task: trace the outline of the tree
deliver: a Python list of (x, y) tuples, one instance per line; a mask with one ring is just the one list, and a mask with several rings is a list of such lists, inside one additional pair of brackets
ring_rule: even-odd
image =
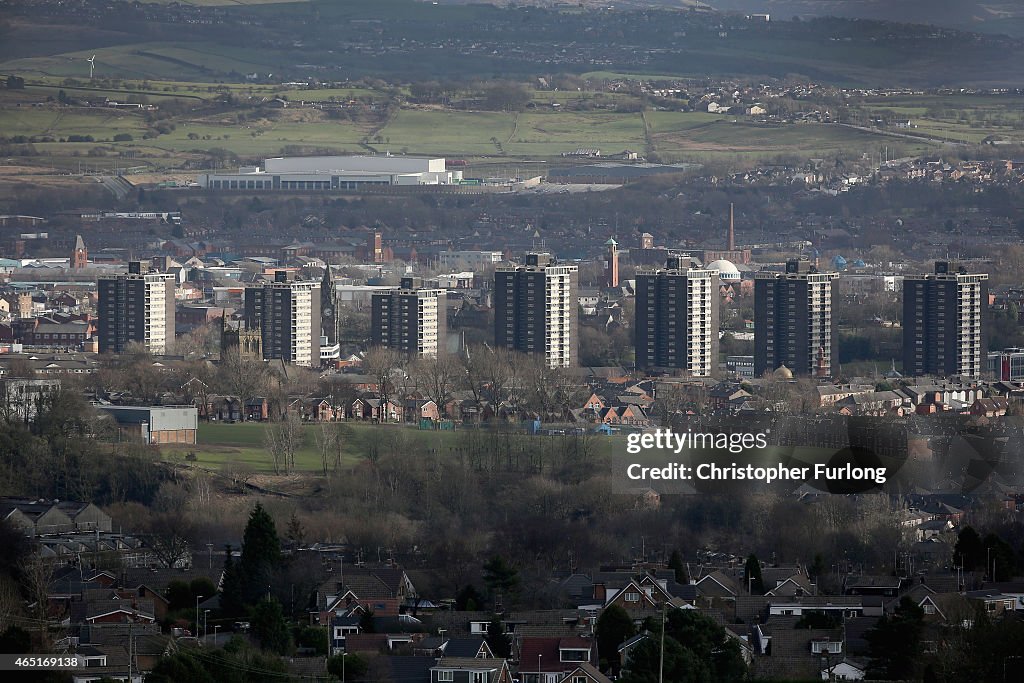
[(469, 584), (464, 587), (456, 593), (455, 602), (455, 608), (459, 611), (477, 611), (484, 603), (484, 599), (473, 585)]
[(298, 627), (295, 631), (295, 635), (294, 639), (297, 647), (304, 648), (309, 648), (315, 651), (316, 656), (327, 656), (330, 647), (329, 632), (326, 627), (308, 625)]
[(618, 648), (622, 643), (632, 637), (636, 632), (632, 617), (621, 606), (613, 605), (601, 612), (595, 627), (599, 656), (605, 660), (614, 673), (618, 672), (623, 663), (619, 661)]
[(200, 576), (192, 580), (189, 584), (189, 588), (193, 596), (198, 598), (204, 600), (215, 595), (218, 589), (210, 578), (204, 576)]
[(765, 591), (760, 563), (755, 554), (751, 554), (747, 559), (744, 570), (744, 579), (748, 585), (748, 589), (751, 594), (763, 595)]
[[(674, 609), (667, 612), (666, 636), (681, 645), (684, 650), (691, 655), (689, 661), (698, 671), (702, 669), (710, 670), (711, 675), (707, 680), (733, 681), (745, 678), (746, 667), (737, 642), (725, 633), (725, 629), (703, 613), (693, 610), (680, 610)], [(701, 680), (699, 677), (679, 680)]]
[(220, 605), (222, 611), (229, 616), (241, 614), (244, 608), (244, 584), (239, 568), (234, 562), (232, 554), (232, 548), (229, 543), (225, 548), (225, 556)]
[(513, 567), (501, 556), (495, 556), (483, 565), (485, 583), (492, 594), (507, 594), (516, 592), (520, 582), (518, 571)]
[(681, 553), (677, 550), (673, 550), (668, 561), (668, 567), (674, 571), (674, 578), (676, 583), (685, 585), (689, 583), (689, 578), (686, 566), (682, 558)]
[(286, 529), (286, 536), (290, 548), (294, 549), (303, 547), (306, 535), (305, 529), (294, 510), (293, 510)]
[(489, 624), (486, 639), (485, 639), (492, 652), (496, 658), (507, 658), (510, 653), (510, 645), (508, 637), (505, 632), (505, 627), (499, 616), (494, 615)]
[(286, 473), (291, 471), (295, 465), (295, 454), (302, 446), (305, 436), (303, 425), (301, 419), (296, 411), (289, 411), (283, 420), (268, 426), (264, 434), (265, 446), (272, 456), (274, 464), (275, 474), (280, 474), (282, 470)]
[(188, 557), (190, 550), (189, 538), (194, 530), (194, 525), (183, 506), (154, 511), (147, 520), (139, 525), (139, 530), (144, 533), (150, 548), (157, 560), (166, 568), (174, 568)]
[(979, 534), (973, 527), (967, 525), (959, 533), (954, 549), (954, 560), (967, 571), (972, 571), (980, 566), (984, 566), (986, 559), (985, 547)]
[(275, 523), (260, 503), (257, 503), (250, 515), (244, 534), (239, 568), (242, 580), (243, 590), (242, 597), (246, 603), (252, 604), (268, 593), (274, 573), (281, 561), (281, 549)]
[[(363, 363), (365, 371), (373, 380), (377, 387), (381, 401), (382, 411), (386, 411), (386, 407), (393, 398), (397, 390), (396, 383), (396, 375), (405, 376), (405, 356), (400, 351), (384, 347), (374, 347), (366, 352)], [(386, 413), (380, 416), (381, 421), (386, 421)]]
[(361, 614), (359, 624), (361, 632), (366, 633), (374, 633), (375, 631), (374, 615), (372, 611), (366, 611)]
[(459, 369), (459, 363), (450, 355), (441, 349), (436, 357), (418, 358), (411, 367), (411, 374), (415, 377), (417, 385), (423, 393), (424, 397), (434, 402), (437, 407), (439, 416), (444, 417), (446, 408), (455, 385)]
[(1017, 558), (1012, 547), (995, 533), (988, 533), (983, 541), (985, 547), (986, 563), (991, 562), (987, 568), (986, 573), (990, 574), (991, 580), (996, 582), (1011, 581), (1016, 572)]
[(248, 403), (265, 391), (269, 384), (269, 372), (266, 364), (245, 358), (236, 346), (223, 353), (218, 367), (217, 382), (222, 393), (239, 401), (242, 421), (246, 420), (246, 407)]
[(366, 675), (369, 667), (367, 660), (361, 655), (353, 653), (343, 655), (336, 655), (327, 659), (327, 671), (338, 680), (360, 680)]
[(915, 678), (923, 621), (924, 611), (908, 597), (904, 596), (893, 614), (883, 616), (872, 630), (868, 631), (865, 637), (868, 642), (870, 661), (867, 671), (867, 678), (874, 679), (902, 680)]
[(338, 422), (321, 422), (315, 434), (316, 445), (321, 457), (321, 464), (323, 473), (326, 477), (331, 471), (336, 471), (340, 467), (345, 445), (352, 435), (352, 431), (348, 426)]
[(194, 596), (187, 582), (180, 580), (173, 580), (168, 584), (167, 591), (167, 597), (169, 604), (169, 609), (176, 610), (187, 608), (194, 604)]
[[(666, 636), (664, 643), (664, 654), (663, 667), (665, 680), (675, 683), (702, 683), (712, 680), (708, 665), (698, 660), (691, 652), (681, 647), (675, 639)], [(624, 663), (628, 673), (618, 680), (628, 683), (658, 683), (662, 666), (660, 639), (653, 635), (639, 644), (632, 650), (628, 662)]]
[(251, 622), (252, 631), (263, 649), (281, 655), (287, 654), (291, 647), (291, 635), (280, 604), (275, 599), (271, 598), (259, 603), (254, 610)]

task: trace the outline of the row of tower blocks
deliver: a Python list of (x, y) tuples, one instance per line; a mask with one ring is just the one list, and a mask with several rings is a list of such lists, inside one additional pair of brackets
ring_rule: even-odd
[[(636, 272), (635, 343), (637, 369), (656, 371), (678, 371), (694, 377), (711, 377), (719, 367), (719, 270), (697, 267), (688, 255), (670, 255), (664, 268), (641, 268)], [(905, 375), (980, 377), (985, 370), (986, 344), (987, 275), (972, 273), (940, 260), (932, 273), (905, 277), (903, 295), (903, 366)], [(786, 368), (795, 375), (825, 378), (833, 376), (834, 351), (833, 285), (838, 273), (821, 272), (806, 259), (793, 259), (782, 272), (765, 270), (754, 274), (754, 376)], [(495, 346), (542, 356), (551, 368), (578, 364), (578, 266), (557, 261), (548, 253), (532, 253), (520, 264), (498, 265), (494, 278)], [(341, 338), (333, 280), (328, 267), (322, 281), (292, 281), (280, 270), (273, 281), (245, 288), (245, 323), (238, 329), (225, 330), (226, 339), (248, 355), (309, 366), (319, 366), (321, 339), (332, 345)], [(100, 278), (98, 326), (100, 353), (121, 353), (134, 341), (156, 354), (169, 353), (174, 337), (174, 281), (171, 275), (142, 272), (139, 263), (131, 263), (127, 274)], [(372, 343), (420, 356), (433, 356), (446, 351), (446, 290), (424, 287), (421, 278), (407, 277), (398, 288), (374, 293), (372, 300)], [(605, 271), (609, 286), (618, 277), (616, 244), (610, 239)]]

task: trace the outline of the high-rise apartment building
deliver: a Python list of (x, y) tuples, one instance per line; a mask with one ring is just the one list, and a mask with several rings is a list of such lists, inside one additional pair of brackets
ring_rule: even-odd
[(160, 273), (143, 273), (141, 263), (131, 261), (128, 273), (111, 277), (101, 277), (98, 282), (98, 332), (100, 353), (122, 353), (130, 343), (141, 343), (151, 354), (160, 355), (168, 353), (173, 346), (175, 335), (175, 280), (173, 275)]
[(525, 265), (498, 266), (495, 271), (494, 305), (495, 309), (495, 346), (532, 354), (543, 354), (549, 367), (566, 367), (576, 364), (578, 353), (578, 266), (558, 263), (547, 253), (527, 254)]
[(754, 375), (759, 377), (768, 372), (773, 372), (784, 366), (795, 375), (809, 375), (822, 378), (832, 376), (833, 325), (832, 316), (832, 281), (837, 277), (837, 273), (822, 273), (806, 259), (787, 261), (785, 273), (766, 271), (755, 273), (755, 321)]
[(933, 273), (905, 277), (903, 293), (903, 373), (910, 376), (929, 375), (943, 376), (958, 375), (970, 378), (978, 378), (985, 372), (987, 357), (985, 321), (987, 305), (987, 274), (967, 272), (966, 268), (957, 268), (945, 261), (937, 261)]
[(408, 277), (402, 279), (399, 289), (374, 293), (372, 297), (372, 332), (374, 344), (400, 350), (411, 355), (434, 357), (446, 351), (447, 323), (447, 298), (446, 289), (425, 288), (421, 278)]
[(719, 349), (719, 274), (717, 270), (692, 268), (688, 256), (670, 256), (664, 269), (639, 269), (636, 274), (635, 334), (636, 366), (640, 369), (681, 369), (691, 376), (710, 377), (717, 368)]
[(245, 291), (245, 314), (248, 327), (261, 332), (263, 359), (280, 359), (296, 365), (315, 367), (320, 366), (320, 342), (322, 322), (320, 307), (320, 282), (287, 281), (287, 271), (277, 271), (273, 282), (248, 287)]

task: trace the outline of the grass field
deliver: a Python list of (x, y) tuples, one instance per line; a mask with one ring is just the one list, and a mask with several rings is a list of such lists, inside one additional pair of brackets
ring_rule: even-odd
[[(255, 473), (274, 473), (272, 456), (263, 444), (267, 427), (266, 423), (238, 423), (234, 424), (200, 423), (197, 446), (189, 448), (164, 446), (161, 450), (165, 459), (178, 461), (189, 451), (196, 455), (195, 464), (200, 467), (217, 469), (246, 468)], [(373, 425), (353, 423), (345, 425), (352, 431), (344, 447), (343, 466), (351, 466), (363, 460), (370, 453), (372, 446), (386, 444), (389, 439), (400, 439), (410, 458), (433, 449), (444, 452), (451, 448), (456, 437), (452, 432), (422, 431), (400, 425)], [(296, 471), (309, 473), (322, 472), (321, 457), (317, 449), (316, 434), (319, 426), (307, 424), (304, 428), (305, 436), (304, 443), (296, 455)]]
[(495, 142), (504, 143), (512, 133), (515, 123), (515, 115), (496, 112), (473, 112), (403, 109), (379, 133), (385, 140), (385, 145), (396, 151), (406, 147), (411, 154), (491, 155), (499, 153), (499, 148)]

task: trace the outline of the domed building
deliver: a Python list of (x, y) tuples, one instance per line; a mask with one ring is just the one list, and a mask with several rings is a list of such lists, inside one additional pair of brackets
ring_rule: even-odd
[(787, 367), (783, 364), (773, 372), (773, 376), (777, 379), (784, 380), (788, 381), (794, 379), (794, 375), (792, 371)]
[(738, 267), (730, 261), (722, 259), (709, 263), (705, 268), (709, 270), (714, 269), (719, 271), (719, 277), (722, 282), (731, 283), (739, 282), (742, 278)]

